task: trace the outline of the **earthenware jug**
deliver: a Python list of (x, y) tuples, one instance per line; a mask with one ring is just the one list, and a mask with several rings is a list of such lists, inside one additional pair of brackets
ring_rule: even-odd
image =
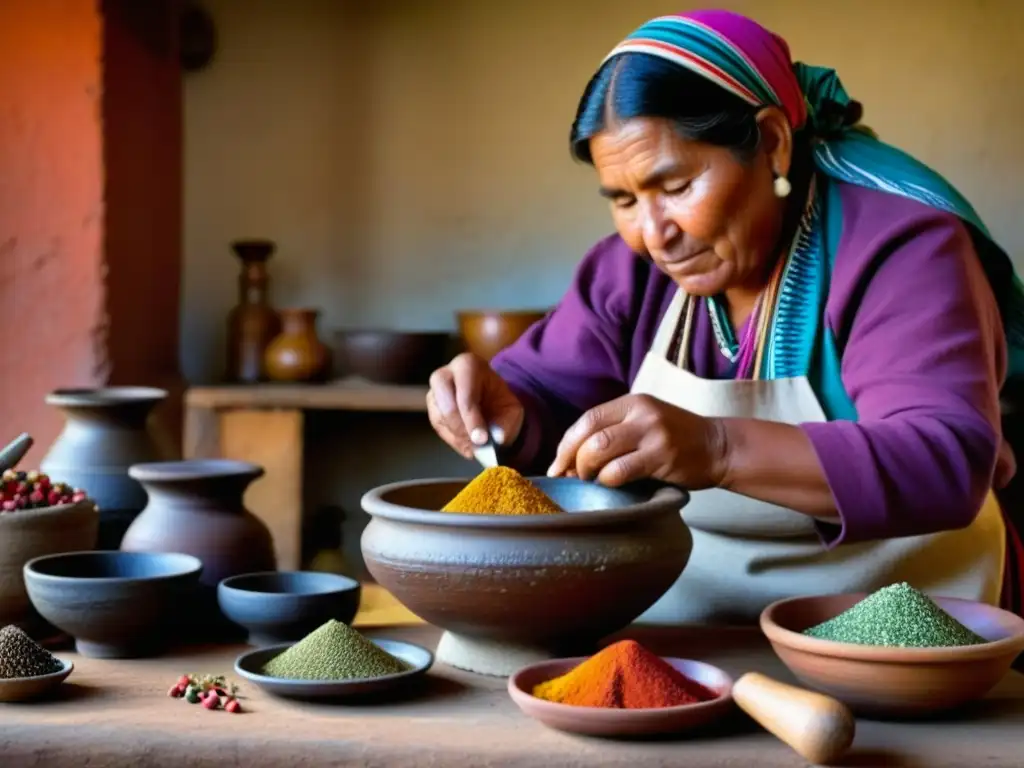
[(319, 311), (315, 309), (281, 309), (282, 331), (268, 346), (264, 360), (268, 376), (272, 380), (282, 382), (303, 382), (324, 380), (329, 373), (331, 361), (330, 349), (319, 339), (316, 325)]
[(64, 482), (84, 490), (100, 509), (100, 522), (96, 548), (117, 550), (126, 529), (146, 504), (146, 494), (139, 482), (128, 475), (131, 464), (175, 459), (174, 446), (152, 416), (155, 408), (165, 400), (168, 394), (166, 390), (147, 387), (110, 387), (93, 389), (59, 389), (47, 395), (46, 402), (62, 411), (65, 418), (64, 428), (40, 463), (40, 469), (56, 481)]
[(275, 244), (269, 241), (255, 240), (235, 241), (230, 245), (243, 264), (238, 280), (238, 303), (229, 313), (227, 323), (228, 327), (226, 379), (230, 382), (253, 383), (267, 379), (264, 364), (264, 357), (267, 346), (281, 331), (280, 317), (272, 307), (269, 298), (269, 278), (266, 263), (275, 250)]
[(148, 504), (126, 532), (121, 548), (127, 551), (176, 552), (193, 555), (202, 561), (203, 567), (200, 583), (214, 589), (222, 579), (239, 574), (276, 570), (276, 561), (271, 535), (267, 526), (244, 507), (243, 496), (249, 485), (264, 474), (262, 467), (246, 462), (222, 459), (211, 459), (137, 464), (129, 469), (130, 476), (140, 482), (148, 494)]

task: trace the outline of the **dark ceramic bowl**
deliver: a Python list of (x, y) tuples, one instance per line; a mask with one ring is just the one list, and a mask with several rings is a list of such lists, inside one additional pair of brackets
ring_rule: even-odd
[(448, 356), (451, 340), (448, 332), (407, 332), (392, 330), (366, 329), (337, 330), (334, 335), (334, 359), (338, 376), (358, 376), (377, 383), (399, 385), (425, 385), (434, 370), (448, 362)]
[(761, 615), (760, 625), (780, 659), (802, 683), (842, 701), (859, 714), (881, 716), (914, 717), (952, 709), (985, 696), (1005, 675), (1016, 657), (1024, 650), (1024, 619), (987, 604), (951, 598), (933, 597), (936, 603), (951, 616), (989, 642), (970, 646), (939, 648), (894, 648), (834, 642), (807, 636), (802, 631), (838, 615), (866, 597), (867, 593), (790, 598), (769, 605)]
[(218, 586), (217, 595), (220, 608), (227, 618), (248, 630), (250, 644), (260, 646), (274, 645), (299, 640), (332, 619), (348, 624), (353, 620), (359, 607), (361, 587), (357, 581), (341, 575), (316, 572), (265, 572), (235, 576), (222, 580)]
[(75, 638), (77, 650), (84, 656), (99, 658), (129, 658), (155, 655), (167, 647), (177, 630), (187, 625), (202, 564), (197, 558), (185, 554), (97, 551), (49, 555), (33, 559), (24, 565), (24, 578), (30, 600), (41, 616), (54, 626)]
[[(615, 490), (574, 478), (530, 478), (569, 514), (562, 515), (506, 516), (449, 514), (437, 511), (465, 485), (467, 480), (421, 480), (389, 484), (365, 493), (361, 505), (372, 518), (361, 538), (362, 553), (371, 575), (413, 613), (459, 637), (461, 645), (491, 646), (506, 658), (509, 669), (492, 668), (491, 674), (508, 674), (527, 660), (574, 654), (598, 639), (625, 627), (656, 602), (679, 577), (689, 558), (693, 539), (679, 512), (689, 497), (680, 489), (664, 486)], [(518, 656), (502, 651), (510, 645), (549, 651)], [(439, 659), (448, 663), (457, 662), (439, 645)]]

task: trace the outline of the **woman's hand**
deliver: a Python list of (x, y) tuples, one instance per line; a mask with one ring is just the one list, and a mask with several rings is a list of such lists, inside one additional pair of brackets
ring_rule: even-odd
[(487, 443), (489, 425), (496, 443), (507, 446), (516, 440), (525, 419), (523, 406), (504, 381), (486, 362), (467, 352), (456, 357), (447, 365), (435, 371), (430, 378), (430, 389), (427, 396), (427, 407), (429, 419), (436, 432), (451, 447), (468, 459), (473, 459), (473, 446)]
[(722, 482), (726, 467), (726, 440), (719, 421), (699, 416), (646, 395), (630, 394), (596, 407), (585, 413), (564, 435), (548, 473), (552, 476), (574, 475), (586, 480), (596, 480), (605, 486), (619, 486), (629, 482), (651, 478), (694, 490), (715, 487)]

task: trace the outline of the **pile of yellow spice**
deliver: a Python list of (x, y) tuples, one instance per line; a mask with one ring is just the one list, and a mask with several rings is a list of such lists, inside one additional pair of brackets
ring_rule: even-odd
[(498, 466), (485, 469), (442, 508), (442, 512), (465, 514), (508, 515), (539, 515), (564, 513), (563, 509), (520, 473), (510, 467)]

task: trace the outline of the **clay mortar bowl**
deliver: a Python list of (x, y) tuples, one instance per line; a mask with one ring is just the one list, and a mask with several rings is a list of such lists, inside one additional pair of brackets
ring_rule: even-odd
[(858, 714), (880, 717), (914, 718), (953, 709), (983, 697), (1002, 679), (1024, 647), (1024, 619), (990, 605), (953, 598), (931, 598), (951, 616), (989, 642), (972, 646), (941, 648), (893, 648), (834, 642), (806, 636), (802, 632), (849, 609), (868, 594), (859, 593), (790, 598), (769, 605), (760, 616), (760, 626), (779, 658), (802, 683), (845, 702)]
[[(413, 613), (448, 632), (438, 649), (438, 660), (496, 675), (507, 675), (525, 663), (577, 652), (590, 653), (593, 642), (626, 626), (656, 602), (679, 577), (689, 558), (693, 539), (679, 512), (689, 498), (683, 490), (663, 485), (613, 489), (576, 479), (543, 477), (530, 480), (569, 513), (562, 515), (513, 516), (453, 514), (438, 512), (468, 481), (452, 479), (417, 480), (384, 485), (363, 495), (362, 507), (372, 517), (361, 538), (362, 552), (370, 575)], [(479, 667), (468, 667), (449, 656), (445, 641), (456, 638), (462, 650), (459, 655), (491, 654), (491, 661)]]

